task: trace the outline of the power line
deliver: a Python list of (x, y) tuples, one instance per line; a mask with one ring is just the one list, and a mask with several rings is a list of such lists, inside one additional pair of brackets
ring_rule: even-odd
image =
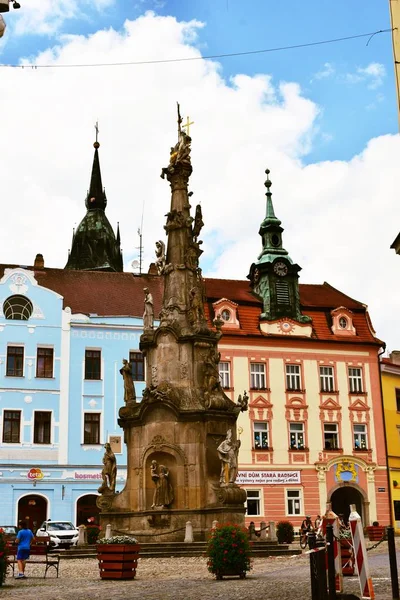
[(340, 42), (368, 37), (369, 39), (368, 44), (372, 37), (376, 35), (393, 31), (393, 29), (383, 29), (377, 31), (348, 36), (300, 44), (248, 51), (218, 54), (205, 56), (152, 60), (136, 61), (105, 63), (77, 64), (69, 64), (39, 65), (29, 64), (25, 65), (15, 64), (0, 64), (0, 67), (19, 68), (23, 69), (26, 68), (38, 69), (49, 68), (84, 68), (105, 67), (128, 66), (173, 63), (213, 59), (226, 58), (238, 56), (243, 56), (284, 51)]

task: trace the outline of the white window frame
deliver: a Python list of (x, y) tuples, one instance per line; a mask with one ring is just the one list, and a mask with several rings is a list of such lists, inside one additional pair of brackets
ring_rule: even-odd
[(349, 389), (350, 393), (363, 393), (363, 384), (362, 367), (348, 367)]
[(299, 516), (303, 515), (303, 492), (302, 488), (285, 488), (285, 512), (286, 516)]
[[(289, 449), (305, 449), (305, 428), (303, 422), (289, 422)], [(295, 441), (292, 445), (292, 438)], [(299, 440), (302, 439), (302, 442)]]
[[(265, 450), (269, 449), (270, 444), (269, 435), (269, 421), (253, 421), (253, 446), (255, 450)], [(262, 434), (266, 434), (267, 442), (266, 446), (262, 446)], [(259, 446), (256, 445), (256, 436), (257, 432), (259, 434), (260, 442)], [(267, 427), (260, 427), (265, 426)]]
[(222, 388), (227, 389), (229, 389), (231, 386), (230, 365), (231, 366), (229, 361), (221, 361), (218, 366), (221, 383)]
[(261, 363), (252, 362), (250, 365), (250, 389), (266, 389), (266, 367), (265, 363)]
[[(264, 516), (263, 507), (263, 498), (262, 489), (260, 488), (249, 488), (245, 490), (246, 492), (246, 501), (245, 505), (246, 509), (246, 515), (252, 517)], [(248, 498), (248, 494), (250, 493), (255, 495), (249, 499), (258, 501), (258, 510), (259, 510), (258, 514), (249, 514), (247, 508), (248, 510), (248, 504), (247, 506)], [(258, 494), (257, 496), (254, 494)]]
[(320, 392), (332, 392), (335, 390), (334, 373), (334, 369), (332, 366), (322, 365), (319, 367), (320, 377)]
[(286, 389), (292, 391), (302, 391), (301, 380), (301, 369), (300, 365), (292, 364), (286, 364), (285, 367), (286, 367), (285, 371), (286, 375)]
[[(334, 450), (340, 448), (339, 441), (339, 428), (338, 423), (331, 423), (326, 422), (323, 424), (324, 442), (324, 449), (327, 450)], [(330, 448), (326, 448), (326, 441), (325, 434), (332, 434), (330, 435), (336, 434), (336, 446), (334, 446)], [(335, 430), (331, 429), (332, 430), (326, 429), (326, 427), (333, 427), (337, 428)]]
[(355, 449), (359, 449), (368, 450), (368, 445), (367, 424), (355, 423), (353, 426), (353, 445)]

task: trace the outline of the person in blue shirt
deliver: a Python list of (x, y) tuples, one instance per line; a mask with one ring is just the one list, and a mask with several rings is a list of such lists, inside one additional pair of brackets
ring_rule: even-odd
[(31, 542), (34, 537), (34, 535), (30, 529), (28, 529), (26, 521), (22, 521), (20, 524), (21, 528), (17, 535), (16, 542), (18, 544), (17, 559), (18, 566), (19, 572), (17, 578), (25, 578), (25, 567), (26, 561), (30, 555), (30, 550)]

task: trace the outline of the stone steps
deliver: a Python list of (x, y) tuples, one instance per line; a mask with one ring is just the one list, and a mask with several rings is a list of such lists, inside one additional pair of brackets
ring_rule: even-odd
[[(142, 543), (140, 553), (141, 558), (147, 558), (188, 557), (204, 556), (206, 552), (207, 542), (195, 542), (191, 543), (175, 542), (168, 542), (164, 543)], [(253, 542), (252, 548), (254, 557), (282, 556), (289, 555), (300, 554), (302, 549), (298, 548), (294, 549), (286, 544), (279, 545), (275, 542), (263, 541)], [(96, 558), (96, 545), (90, 546), (79, 546), (60, 552), (62, 559)]]

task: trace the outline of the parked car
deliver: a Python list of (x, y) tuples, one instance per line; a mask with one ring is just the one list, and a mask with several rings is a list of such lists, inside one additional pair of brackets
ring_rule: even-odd
[(53, 548), (64, 548), (68, 549), (72, 546), (77, 544), (79, 535), (79, 530), (70, 521), (58, 521), (46, 520), (36, 532), (36, 537), (43, 537), (50, 536), (50, 543)]
[(2, 530), (4, 534), (8, 540), (14, 540), (17, 536), (18, 532), (18, 528), (16, 526), (6, 525), (0, 525), (0, 531)]

